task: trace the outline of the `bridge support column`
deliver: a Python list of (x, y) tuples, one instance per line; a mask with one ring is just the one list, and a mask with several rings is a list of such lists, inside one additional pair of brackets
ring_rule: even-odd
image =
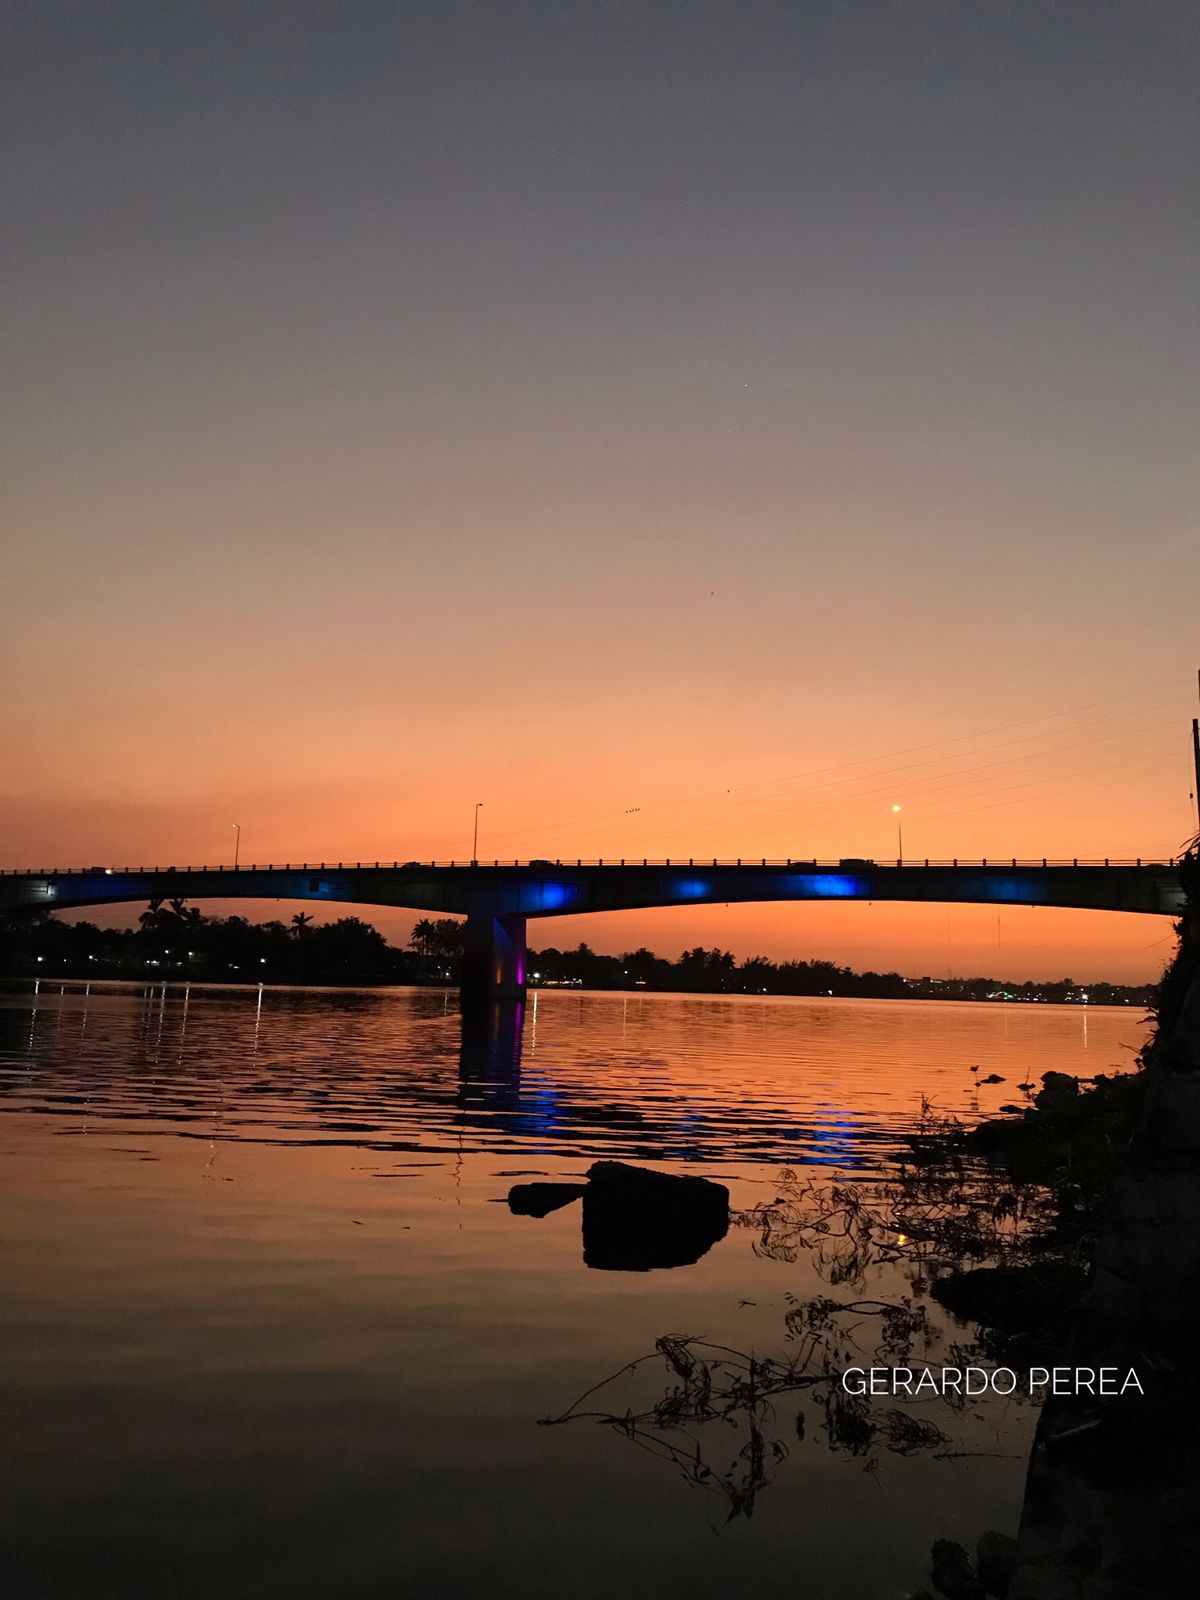
[(461, 976), (461, 995), (464, 1002), (521, 997), (525, 991), (526, 940), (526, 919), (521, 916), (497, 917), (487, 911), (472, 913), (467, 918)]

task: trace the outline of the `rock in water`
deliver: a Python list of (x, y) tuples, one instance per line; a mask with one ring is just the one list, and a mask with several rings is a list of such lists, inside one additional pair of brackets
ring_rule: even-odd
[(996, 1531), (986, 1531), (979, 1539), (976, 1552), (976, 1564), (979, 1577), (989, 1595), (999, 1600), (1005, 1600), (1009, 1593), (1016, 1560), (1016, 1542), (1012, 1537)]
[(616, 1162), (596, 1162), (589, 1171), (583, 1202), (583, 1239), (585, 1264), (596, 1269), (638, 1271), (692, 1264), (728, 1231), (729, 1195), (726, 1187), (702, 1178), (669, 1174)]
[(948, 1600), (986, 1600), (985, 1591), (975, 1572), (966, 1549), (953, 1541), (939, 1540), (933, 1544), (931, 1555), (931, 1578), (935, 1589)]
[(584, 1194), (585, 1186), (580, 1184), (541, 1182), (514, 1185), (509, 1191), (508, 1200), (510, 1211), (514, 1214), (540, 1218), (569, 1204)]
[(934, 1283), (931, 1296), (958, 1318), (1011, 1333), (1040, 1332), (1058, 1326), (1077, 1304), (1086, 1283), (1086, 1273), (1066, 1263), (1043, 1262), (1022, 1266), (954, 1270)]

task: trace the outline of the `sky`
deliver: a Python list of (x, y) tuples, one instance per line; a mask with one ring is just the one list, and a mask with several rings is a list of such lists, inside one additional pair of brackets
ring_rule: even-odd
[[(0, 572), (0, 866), (229, 861), (238, 822), (243, 861), (464, 858), (479, 800), (481, 857), (893, 856), (897, 803), (908, 856), (1166, 856), (1195, 828), (1189, 750), (1200, 650), (1196, 507), (1197, 9), (1165, 0), (1071, 3), (514, 4), (48, 4), (5, 10), (0, 132), (4, 155)], [(692, 943), (885, 967), (1143, 979), (1162, 966), (1170, 929), (1153, 918), (1012, 909), (764, 906), (625, 914), (547, 923), (533, 941), (676, 951)], [(403, 939), (412, 917), (380, 912), (378, 924)]]

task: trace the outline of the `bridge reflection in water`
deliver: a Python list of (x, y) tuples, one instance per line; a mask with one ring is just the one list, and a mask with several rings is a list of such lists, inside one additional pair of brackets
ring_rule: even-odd
[(479, 1107), (490, 1109), (499, 1108), (509, 1112), (521, 1109), (520, 1080), (526, 1001), (511, 998), (469, 1008), (462, 1013), (459, 1061), (459, 1104), (466, 1110)]
[[(604, 1154), (631, 1161), (752, 1162), (795, 1166), (835, 1164), (848, 1173), (872, 1169), (895, 1137), (887, 1122), (854, 1103), (849, 1084), (840, 1095), (826, 1068), (801, 1067), (750, 1085), (733, 1064), (748, 1046), (748, 1020), (764, 1008), (779, 1019), (774, 1052), (786, 1047), (784, 1023), (806, 1003), (683, 997), (544, 995), (459, 1008), (448, 990), (330, 990), (62, 981), (33, 983), (26, 1002), (17, 994), (0, 1006), (0, 1101), (47, 1094), (56, 1110), (86, 1106), (91, 1117), (124, 1116), (126, 1103), (160, 1116), (186, 1137), (201, 1129), (210, 1138), (215, 1116), (231, 1139), (320, 1145), (359, 1144), (372, 1149), (473, 1147), (536, 1150), (566, 1158)], [(658, 1012), (689, 1019), (688, 1031), (730, 1027), (730, 1070), (698, 1092), (673, 1067), (649, 1019)], [(824, 1002), (810, 1002), (809, 1047), (823, 1057), (831, 1017)], [(627, 1013), (651, 1030), (642, 1045), (620, 1052), (613, 1023)], [(554, 1024), (550, 1051), (537, 1052), (538, 1009), (549, 1005)], [(584, 1064), (562, 1030), (570, 1007), (569, 1038), (593, 1041)]]

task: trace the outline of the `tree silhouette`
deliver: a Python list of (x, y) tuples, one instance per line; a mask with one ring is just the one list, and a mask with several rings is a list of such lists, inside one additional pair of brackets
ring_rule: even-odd
[(464, 944), (464, 924), (455, 918), (423, 919), (417, 920), (410, 937), (410, 946), (424, 957), (450, 963), (461, 958)]

